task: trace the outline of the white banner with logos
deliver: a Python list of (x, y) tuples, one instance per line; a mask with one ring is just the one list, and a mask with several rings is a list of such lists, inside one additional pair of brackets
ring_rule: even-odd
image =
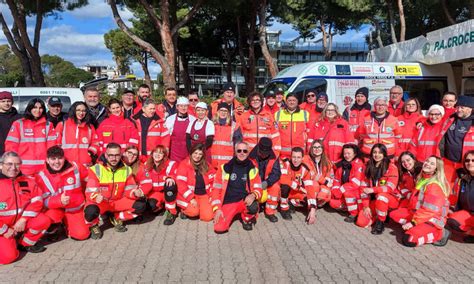
[(450, 62), (458, 60), (474, 58), (474, 18), (467, 21), (428, 33), (427, 36), (420, 36), (416, 38), (377, 49), (371, 51), (371, 60), (375, 62), (379, 61), (384, 62), (419, 62), (430, 65)]

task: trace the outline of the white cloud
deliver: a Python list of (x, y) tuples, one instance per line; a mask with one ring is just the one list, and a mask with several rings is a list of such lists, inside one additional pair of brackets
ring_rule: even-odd
[[(110, 7), (105, 0), (91, 0), (88, 5), (71, 11), (65, 12), (76, 18), (82, 19), (99, 18), (112, 18), (112, 12)], [(126, 8), (121, 9), (119, 7), (119, 13), (124, 21), (129, 23), (129, 20), (133, 18), (133, 13)]]

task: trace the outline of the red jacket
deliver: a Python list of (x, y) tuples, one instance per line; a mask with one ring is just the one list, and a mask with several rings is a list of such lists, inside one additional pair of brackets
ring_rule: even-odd
[(291, 163), (289, 159), (285, 159), (282, 164), (281, 170), (282, 176), (281, 174), (280, 185), (288, 185), (292, 191), (300, 191), (306, 194), (307, 201), (308, 207), (317, 206), (316, 199), (316, 192), (313, 181), (311, 169), (306, 164), (302, 163), (299, 169), (296, 170), (292, 168)]
[(176, 172), (178, 164), (175, 161), (167, 160), (166, 163), (160, 172), (158, 172), (153, 168), (152, 170), (148, 170), (145, 165), (141, 165), (137, 173), (136, 178), (139, 183), (141, 189), (146, 196), (153, 192), (163, 192), (165, 184), (166, 179), (171, 178), (176, 181)]
[(332, 122), (326, 119), (324, 120), (320, 120), (310, 128), (308, 140), (307, 145), (307, 149), (309, 149), (313, 141), (319, 139), (323, 140), (324, 148), (326, 154), (333, 163), (339, 160), (342, 152), (342, 148), (344, 145), (349, 143), (356, 144), (353, 133), (350, 130), (348, 122), (342, 118), (338, 118)]
[[(180, 163), (177, 170), (177, 177), (178, 193), (177, 202), (178, 206), (184, 209), (188, 207), (190, 201), (195, 198), (195, 193), (194, 193), (196, 181), (196, 175), (194, 167), (192, 166), (189, 157)], [(206, 192), (209, 196), (211, 192), (212, 184), (214, 183), (215, 171), (210, 165), (208, 170), (203, 176)]]
[(270, 112), (273, 116), (278, 110), (279, 112), (280, 108), (276, 103), (271, 107), (270, 106), (266, 104), (263, 108), (264, 110)]
[(439, 144), (443, 136), (441, 135), (443, 123), (439, 122), (434, 125), (429, 121), (427, 120), (423, 123), (421, 128), (417, 130), (416, 134), (414, 136), (410, 145), (410, 151), (416, 155), (417, 160), (423, 162), (429, 157), (433, 155), (440, 156)]
[(412, 221), (416, 224), (429, 223), (440, 229), (444, 228), (446, 222), (449, 206), (449, 202), (440, 185), (434, 181), (430, 181), (429, 176), (421, 179), (417, 182), (416, 187), (409, 201), (409, 207), (408, 207), (413, 214)]
[[(57, 209), (64, 208), (66, 212), (77, 212), (81, 210), (84, 204), (85, 199), (84, 192), (85, 184), (82, 182), (87, 179), (88, 175), (87, 169), (82, 166), (72, 162), (68, 168), (62, 172), (53, 174), (48, 171), (46, 167), (36, 175), (36, 182), (41, 190), (44, 201), (44, 206), (48, 209)], [(71, 198), (69, 204), (65, 205), (61, 204), (61, 197), (63, 193)]]
[(364, 178), (365, 165), (363, 161), (359, 158), (355, 158), (351, 163), (351, 168), (348, 181), (344, 183), (342, 182), (343, 172), (343, 168), (336, 164), (336, 167), (334, 177), (333, 185), (332, 189), (339, 189), (343, 194), (345, 191), (344, 187), (359, 188)]
[(416, 183), (416, 179), (417, 177), (412, 175), (410, 172), (404, 172), (401, 177), (400, 180), (398, 187), (398, 191), (400, 192), (401, 199), (408, 199), (410, 198), (412, 193), (415, 189)]
[(388, 112), (392, 115), (396, 117), (400, 116), (402, 113), (404, 106), (404, 102), (402, 101), (394, 108), (391, 102), (389, 100), (388, 105)]
[(360, 110), (356, 109), (352, 109), (349, 107), (347, 107), (345, 112), (347, 112), (347, 118), (349, 125), (350, 130), (352, 133), (356, 133), (358, 128), (361, 124), (365, 116), (369, 116), (371, 111), (369, 110), (371, 109), (362, 109)]
[(364, 207), (369, 206), (370, 199), (368, 195), (362, 192), (362, 189), (369, 187), (373, 189), (375, 194), (384, 193), (388, 193), (392, 195), (398, 199), (400, 198), (400, 193), (397, 186), (399, 177), (397, 167), (392, 163), (390, 163), (388, 168), (381, 178), (380, 178), (374, 183), (372, 179), (365, 177), (361, 185), (361, 197)]
[(240, 128), (239, 124), (235, 122), (232, 122), (232, 125), (221, 125), (218, 123), (214, 124), (215, 129), (215, 133), (212, 145), (210, 149), (211, 153), (211, 162), (213, 167), (217, 169), (221, 165), (226, 163), (233, 158), (234, 150), (233, 137), (236, 130)]
[[(142, 155), (142, 160), (145, 160), (146, 158), (157, 145), (162, 145), (169, 149), (170, 143), (170, 134), (168, 129), (165, 125), (165, 121), (161, 118), (155, 114), (148, 128), (148, 132), (146, 137), (142, 137), (142, 128), (140, 119), (141, 113), (133, 117), (135, 122), (137, 126), (139, 139), (138, 140), (138, 146)], [(146, 155), (143, 155), (141, 147), (142, 145), (142, 139), (146, 139)]]
[(130, 145), (134, 145), (138, 146), (139, 140), (138, 130), (137, 129), (134, 122), (130, 119), (126, 119), (121, 115), (117, 116), (111, 115), (102, 122), (97, 130), (97, 134), (98, 138), (101, 148), (101, 153), (105, 152), (105, 149), (108, 144), (112, 142), (118, 143), (123, 149)]
[(89, 168), (88, 176), (88, 180), (85, 191), (87, 200), (91, 202), (96, 202), (96, 198), (99, 193), (104, 197), (104, 201), (115, 201), (124, 198), (137, 199), (132, 191), (138, 187), (134, 178), (131, 168), (122, 164), (114, 171), (106, 165), (98, 162), (97, 164)]
[(401, 137), (398, 142), (396, 156), (399, 156), (403, 152), (409, 150), (412, 139), (415, 137), (417, 130), (417, 126), (416, 126), (418, 122), (423, 122), (424, 118), (421, 114), (417, 113), (408, 113), (406, 112), (398, 116), (399, 125), (400, 127)]
[(23, 174), (30, 175), (36, 174), (40, 170), (43, 168), (46, 157), (46, 153), (48, 148), (58, 144), (58, 136), (52, 124), (43, 117), (36, 121), (30, 120), (23, 118), (14, 122), (6, 139), (5, 144), (5, 151), (13, 151), (19, 154), (22, 160), (21, 170)]
[(75, 161), (83, 165), (88, 165), (92, 163), (92, 160), (88, 152), (91, 152), (98, 156), (100, 148), (99, 142), (94, 126), (83, 123), (77, 125), (71, 117), (64, 122), (61, 122), (57, 125), (56, 130), (59, 136), (59, 139), (61, 146), (64, 150), (66, 159), (70, 161)]
[(379, 143), (384, 144), (387, 148), (389, 156), (396, 154), (397, 145), (401, 135), (399, 127), (399, 123), (397, 118), (391, 115), (386, 116), (380, 125), (375, 118), (375, 113), (371, 112), (370, 116), (365, 116), (363, 120), (356, 133), (356, 137), (359, 141), (361, 150), (365, 155), (369, 155), (373, 145)]
[(20, 176), (13, 179), (7, 177), (0, 173), (0, 236), (7, 232), (9, 228), (12, 228), (15, 223), (22, 217), (28, 219), (36, 217), (41, 211), (43, 207), (43, 201), (40, 190), (32, 177)]
[[(222, 165), (218, 170), (215, 177), (211, 192), (211, 204), (213, 207), (213, 212), (221, 208), (223, 204), (224, 199), (231, 173), (226, 172), (224, 169), (225, 165)], [(258, 168), (254, 167), (249, 172), (248, 177), (249, 181), (246, 186), (246, 190), (249, 194), (251, 193), (255, 194), (256, 200), (260, 200), (262, 196), (262, 190), (261, 181)]]

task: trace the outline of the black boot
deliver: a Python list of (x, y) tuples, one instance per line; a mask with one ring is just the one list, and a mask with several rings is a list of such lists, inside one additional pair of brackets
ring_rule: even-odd
[(443, 228), (443, 237), (438, 241), (433, 243), (434, 246), (445, 246), (447, 243), (451, 235), (451, 232), (445, 228)]
[(270, 215), (265, 213), (265, 217), (271, 222), (273, 223), (278, 222), (278, 217), (274, 214), (270, 214)]
[(290, 210), (285, 210), (287, 211), (281, 211), (280, 213), (283, 219), (286, 220), (292, 220), (292, 218)]
[(380, 221), (381, 220), (376, 220), (376, 222), (372, 229), (371, 233), (375, 235), (379, 235), (383, 233), (384, 229), (384, 222)]
[(246, 222), (242, 221), (242, 225), (243, 229), (247, 231), (251, 231), (253, 229), (252, 222)]
[(174, 224), (175, 221), (177, 216), (175, 215), (174, 215), (168, 211), (166, 211), (165, 214), (165, 219), (163, 223), (164, 225), (169, 226), (173, 224)]
[(474, 243), (474, 236), (469, 235), (469, 236), (464, 237), (463, 240), (465, 243)]
[(343, 220), (346, 222), (351, 223), (355, 223), (356, 217), (357, 216), (350, 215), (348, 216)]
[(31, 253), (40, 253), (45, 251), (46, 249), (46, 247), (42, 246), (37, 243), (31, 246), (26, 246), (19, 245), (19, 250)]

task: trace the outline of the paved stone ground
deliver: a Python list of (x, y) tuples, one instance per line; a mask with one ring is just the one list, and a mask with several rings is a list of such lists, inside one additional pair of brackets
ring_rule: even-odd
[(340, 213), (318, 210), (316, 225), (310, 226), (304, 224), (304, 216), (297, 212), (292, 221), (281, 220), (273, 225), (261, 215), (255, 228), (250, 232), (244, 231), (238, 221), (234, 222), (229, 233), (217, 236), (212, 229), (212, 225), (192, 220), (177, 220), (173, 227), (162, 226), (162, 217), (151, 218), (140, 225), (128, 224), (128, 232), (121, 234), (107, 229), (102, 240), (78, 242), (68, 239), (47, 246), (48, 250), (40, 254), (28, 254), (13, 264), (0, 267), (0, 282), (41, 283), (55, 282), (60, 283), (70, 282), (97, 283), (175, 282), (226, 283), (317, 283), (408, 282), (474, 283), (474, 270), (471, 265), (474, 254), (474, 245), (451, 240), (446, 247), (435, 247), (429, 244), (419, 248), (405, 248), (400, 243), (400, 229), (391, 223), (382, 236), (372, 236), (369, 231), (344, 222)]

